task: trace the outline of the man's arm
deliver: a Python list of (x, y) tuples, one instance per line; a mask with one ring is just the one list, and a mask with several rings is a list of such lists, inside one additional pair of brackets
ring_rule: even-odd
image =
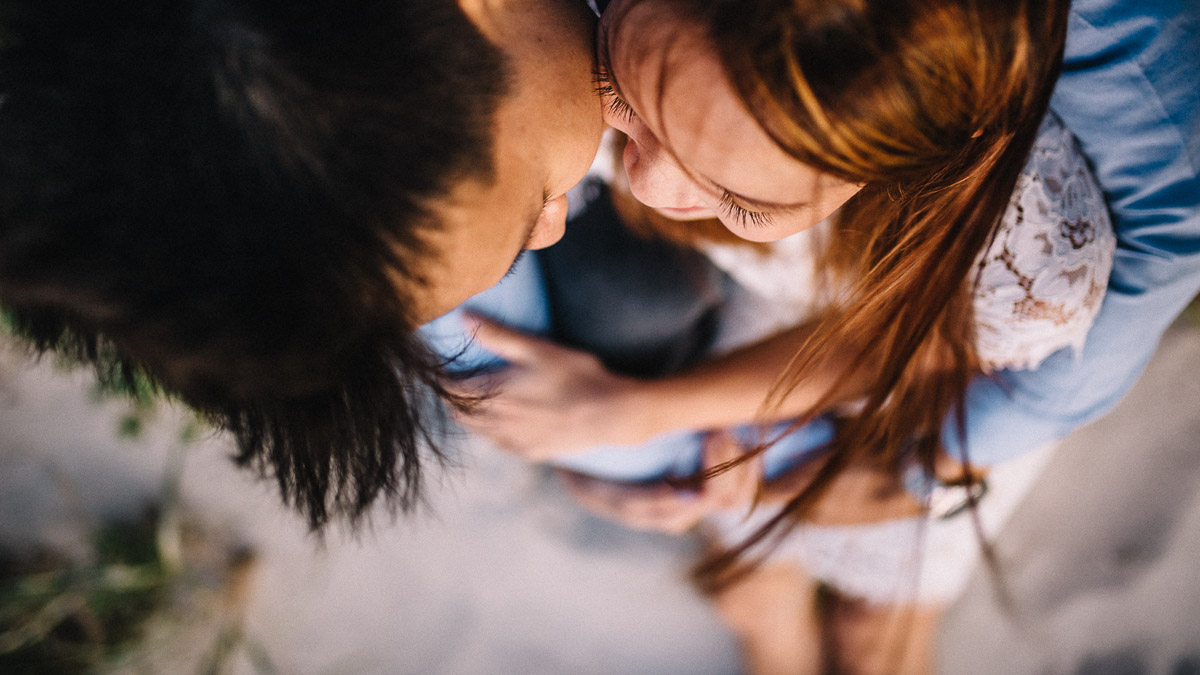
[[(1063, 72), (1051, 106), (1078, 139), (1110, 204), (1118, 242), (1106, 298), (1080, 358), (1063, 349), (1033, 371), (1004, 371), (991, 380), (980, 377), (967, 393), (967, 448), (971, 461), (985, 465), (997, 463), (1064, 435), (1111, 409), (1136, 382), (1166, 329), (1200, 289), (1200, 7), (1190, 0), (1142, 3), (1131, 0), (1080, 0), (1073, 4)], [(945, 439), (953, 457), (962, 448), (955, 423), (947, 425)]]

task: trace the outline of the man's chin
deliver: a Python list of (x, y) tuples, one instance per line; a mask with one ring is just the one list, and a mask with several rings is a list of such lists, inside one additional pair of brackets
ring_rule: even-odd
[(704, 207), (694, 207), (683, 209), (661, 207), (653, 209), (658, 213), (667, 218), (678, 221), (690, 221), (716, 218), (716, 214), (711, 209)]

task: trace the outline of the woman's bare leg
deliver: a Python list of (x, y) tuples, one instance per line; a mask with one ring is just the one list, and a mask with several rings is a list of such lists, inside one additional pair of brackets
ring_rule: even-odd
[(718, 612), (740, 641), (749, 673), (753, 675), (815, 675), (822, 672), (821, 630), (817, 613), (817, 584), (795, 564), (774, 562), (765, 564), (729, 587), (717, 592), (712, 598)]
[(933, 672), (933, 645), (943, 608), (938, 606), (896, 605), (875, 605), (822, 589), (821, 600), (825, 649), (829, 657), (828, 672), (840, 675), (928, 675)]

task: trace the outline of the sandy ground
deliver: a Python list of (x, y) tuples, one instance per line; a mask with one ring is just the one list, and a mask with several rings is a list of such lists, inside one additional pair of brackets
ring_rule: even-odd
[[(706, 605), (693, 594), (685, 580), (686, 565), (696, 554), (692, 540), (630, 532), (580, 512), (546, 473), (471, 443), (461, 449), (460, 465), (429, 485), (430, 505), (416, 516), (402, 519), (376, 518), (373, 529), (355, 538), (332, 533), (323, 544), (308, 536), (302, 523), (279, 506), (271, 487), (233, 469), (220, 438), (189, 446), (182, 488), (188, 511), (250, 546), (257, 555), (245, 616), (245, 631), (282, 674), (371, 674), (456, 675), (664, 673), (725, 674), (739, 670), (735, 646)], [(46, 541), (78, 550), (86, 525), (103, 516), (134, 513), (156, 493), (169, 450), (178, 444), (179, 416), (166, 411), (135, 441), (118, 439), (115, 429), (125, 408), (120, 402), (94, 402), (86, 375), (60, 373), (47, 365), (32, 367), (9, 353), (0, 364), (0, 542)], [(255, 673), (244, 654), (232, 662), (234, 673)], [(188, 636), (172, 635), (169, 649), (195, 654), (195, 646), (179, 648)], [(195, 668), (173, 665), (181, 673), (195, 673)]]
[(1047, 673), (1082, 675), (1200, 675), (1200, 330), (1178, 327), (1167, 336), (1139, 384), (1111, 414), (1068, 438), (1000, 537), (997, 547), (1010, 602), (989, 576), (978, 570), (965, 595), (949, 613), (942, 632), (940, 650), (943, 672), (980, 674)]
[[(430, 506), (415, 518), (376, 518), (373, 529), (355, 539), (334, 533), (322, 545), (276, 503), (271, 487), (233, 470), (220, 437), (187, 446), (183, 491), (187, 511), (256, 552), (244, 607), (244, 632), (281, 674), (553, 675), (739, 673), (736, 647), (707, 606), (691, 592), (683, 578), (697, 541), (632, 533), (578, 511), (546, 474), (470, 442), (461, 450), (460, 465), (430, 485)], [(1115, 413), (1068, 439), (997, 544), (1010, 600), (1006, 605), (991, 579), (980, 572), (949, 616), (938, 646), (943, 673), (1200, 674), (1200, 330), (1173, 330), (1138, 387)], [(123, 403), (93, 400), (88, 379), (3, 353), (0, 367), (0, 540), (11, 545), (40, 540), (78, 549), (87, 523), (108, 515), (134, 512), (157, 491), (167, 456), (178, 443), (181, 417), (166, 410), (134, 441), (115, 434)], [(161, 638), (179, 662), (188, 660), (184, 636)], [(229, 673), (255, 673), (247, 651), (234, 657)]]

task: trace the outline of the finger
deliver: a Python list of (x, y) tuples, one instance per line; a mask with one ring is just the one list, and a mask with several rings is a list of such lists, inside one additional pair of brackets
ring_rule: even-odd
[(587, 510), (596, 515), (620, 522), (623, 513), (622, 508), (621, 491), (614, 489), (612, 482), (600, 480), (574, 472), (560, 469), (557, 474), (563, 481), (568, 491), (577, 502)]
[[(762, 464), (761, 455), (736, 464), (709, 480), (703, 491), (703, 497), (711, 509), (723, 509), (739, 507), (748, 507), (754, 503), (759, 489), (762, 472)], [(704, 462), (707, 467), (719, 466), (736, 460), (743, 456), (745, 450), (733, 436), (725, 432), (713, 432), (706, 437), (704, 447)]]
[(676, 532), (686, 530), (698, 520), (696, 505), (698, 500), (695, 493), (682, 492), (665, 484), (633, 485), (599, 479), (560, 469), (560, 475), (572, 495), (584, 508), (597, 515), (620, 523), (628, 527), (641, 530)]
[(453, 411), (454, 418), (457, 424), (469, 431), (489, 437), (491, 436), (490, 432), (496, 427), (493, 416), (489, 415), (487, 410), (478, 408), (470, 413), (457, 410)]
[(469, 427), (470, 431), (488, 440), (495, 449), (503, 453), (526, 461), (535, 462), (543, 461), (553, 454), (521, 435), (515, 435), (504, 430), (482, 424)]
[[(505, 381), (510, 376), (506, 369), (462, 379), (445, 381), (443, 385), (447, 391), (452, 394), (469, 398), (494, 396), (501, 390)], [(489, 398), (484, 398), (479, 404), (487, 402)]]
[(546, 340), (515, 330), (473, 312), (464, 312), (463, 321), (465, 330), (473, 335), (475, 340), (487, 350), (512, 363), (529, 363), (539, 360), (548, 349), (552, 349), (554, 345)]
[(717, 466), (735, 460), (741, 456), (742, 448), (732, 434), (724, 430), (707, 433), (704, 440), (704, 460), (707, 466)]
[(678, 534), (684, 533), (696, 525), (708, 510), (696, 495), (673, 494), (668, 497), (652, 499), (641, 504), (627, 515), (627, 522), (638, 529)]
[(638, 530), (671, 533), (676, 534), (685, 532), (694, 526), (707, 511), (697, 496), (676, 495), (672, 494), (625, 502), (619, 505), (620, 512), (619, 521), (628, 527)]
[(820, 455), (802, 462), (765, 482), (762, 489), (761, 500), (768, 503), (787, 502), (793, 499), (808, 487), (829, 458), (825, 455)]
[(537, 443), (524, 429), (517, 428), (501, 413), (484, 404), (469, 412), (454, 411), (455, 421), (461, 428), (472, 434), (486, 439), (499, 450), (528, 459), (538, 460)]
[(791, 469), (787, 472), (771, 479), (764, 484), (760, 500), (767, 503), (782, 503), (789, 502), (801, 493), (811, 482), (816, 473), (816, 469), (807, 463)]
[(586, 500), (590, 503), (603, 504), (612, 506), (637, 503), (653, 498), (663, 490), (671, 488), (664, 485), (656, 484), (644, 485), (624, 483), (594, 477), (565, 469), (558, 469), (558, 473), (571, 493)]

